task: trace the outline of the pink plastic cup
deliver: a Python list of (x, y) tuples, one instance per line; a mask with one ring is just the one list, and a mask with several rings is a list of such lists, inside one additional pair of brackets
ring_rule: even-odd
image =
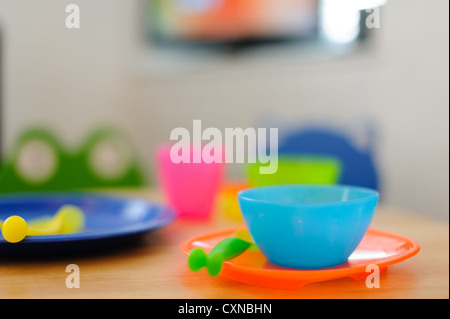
[(190, 219), (206, 219), (210, 217), (214, 206), (215, 200), (221, 184), (223, 169), (223, 163), (205, 163), (202, 159), (200, 163), (192, 163), (192, 148), (191, 151), (191, 163), (174, 163), (170, 156), (171, 146), (164, 145), (157, 148), (157, 160), (159, 180), (169, 204), (176, 210), (179, 218)]

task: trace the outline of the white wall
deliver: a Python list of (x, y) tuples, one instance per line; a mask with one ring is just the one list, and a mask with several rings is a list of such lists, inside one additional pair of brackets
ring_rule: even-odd
[[(153, 50), (142, 51), (138, 43), (136, 13), (140, 10), (136, 1), (104, 0), (91, 1), (29, 0), (0, 0), (0, 22), (6, 27), (6, 94), (5, 98), (6, 142), (10, 144), (15, 135), (27, 124), (43, 121), (58, 128), (64, 138), (77, 142), (85, 134), (85, 130), (99, 122), (113, 122), (127, 129), (135, 140), (147, 163), (152, 163), (152, 149), (158, 141), (167, 140), (171, 130), (177, 126), (191, 127), (193, 119), (201, 119), (205, 125), (221, 128), (254, 126), (257, 119), (266, 114), (276, 114), (278, 120), (292, 121), (326, 117), (343, 126), (351, 125), (363, 117), (371, 117), (379, 128), (378, 158), (381, 169), (385, 203), (394, 206), (448, 220), (449, 204), (449, 175), (448, 20), (448, 1), (391, 0), (382, 11), (381, 28), (375, 31), (375, 46), (349, 56), (326, 60), (304, 58), (296, 50), (223, 58), (202, 58), (200, 62), (192, 61), (167, 71), (154, 67), (172, 63), (167, 56), (162, 57)], [(69, 3), (78, 3), (81, 9), (81, 30), (68, 30), (64, 28), (65, 6)]]
[[(123, 123), (128, 120), (132, 121), (132, 117), (123, 117), (125, 95), (129, 96), (130, 79), (125, 76), (129, 69), (130, 33), (130, 22), (125, 19), (132, 16), (132, 8), (123, 1), (93, 1), (25, 0), (0, 0), (0, 23), (3, 27), (5, 51), (5, 111), (6, 141), (9, 145), (14, 137), (27, 125), (36, 123), (49, 125), (58, 129), (66, 140), (76, 143), (84, 136), (83, 132), (97, 123), (113, 121)], [(78, 3), (81, 9), (81, 29), (66, 29), (65, 23), (66, 15), (65, 8), (68, 3)]]

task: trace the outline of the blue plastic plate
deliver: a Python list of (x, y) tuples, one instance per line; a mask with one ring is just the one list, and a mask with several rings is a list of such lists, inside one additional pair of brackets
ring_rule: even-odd
[(22, 242), (13, 244), (6, 242), (0, 233), (0, 254), (43, 254), (68, 252), (88, 250), (114, 245), (133, 240), (147, 232), (166, 225), (175, 219), (175, 212), (168, 207), (137, 198), (96, 195), (85, 193), (43, 193), (39, 194), (4, 195), (0, 197), (0, 220), (4, 220), (12, 215), (18, 215), (28, 220), (47, 215), (53, 216), (61, 206), (68, 204), (77, 206), (85, 213), (86, 219), (85, 229), (79, 233), (42, 236), (32, 236), (25, 238)]

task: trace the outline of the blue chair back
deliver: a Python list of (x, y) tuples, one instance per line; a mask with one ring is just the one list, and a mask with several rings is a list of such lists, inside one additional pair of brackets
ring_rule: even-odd
[(341, 177), (339, 183), (344, 184), (366, 187), (379, 190), (379, 181), (378, 174), (373, 157), (373, 151), (370, 147), (366, 150), (361, 150), (354, 146), (351, 140), (344, 134), (321, 128), (311, 128), (298, 131), (289, 135), (279, 143), (279, 154), (296, 154), (321, 155), (334, 157), (341, 161), (342, 169)]

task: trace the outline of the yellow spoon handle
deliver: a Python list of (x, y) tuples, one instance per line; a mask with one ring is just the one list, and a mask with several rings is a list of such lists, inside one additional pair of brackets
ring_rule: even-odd
[(50, 235), (58, 233), (58, 229), (61, 227), (56, 227), (53, 229), (47, 228), (49, 227), (43, 228), (42, 229), (29, 227), (27, 229), (27, 236), (33, 236), (46, 235)]
[(59, 217), (61, 216), (57, 216), (54, 218), (45, 225), (39, 225), (42, 227), (32, 227), (28, 224), (27, 236), (44, 235), (58, 234), (62, 226), (62, 218)]
[(29, 221), (28, 222), (28, 226), (32, 228), (38, 228), (38, 229), (46, 226), (54, 217), (49, 215), (44, 215), (46, 216), (42, 216), (35, 218), (34, 218)]

